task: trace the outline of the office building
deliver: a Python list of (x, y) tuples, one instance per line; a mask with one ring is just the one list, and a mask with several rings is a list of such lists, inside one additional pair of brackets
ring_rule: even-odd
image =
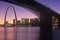
[(29, 19), (27, 18), (22, 18), (21, 21), (22, 24), (29, 24)]

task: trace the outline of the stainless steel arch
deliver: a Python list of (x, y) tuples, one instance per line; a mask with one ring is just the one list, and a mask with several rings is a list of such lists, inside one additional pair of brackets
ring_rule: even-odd
[(6, 25), (6, 21), (8, 9), (11, 7), (12, 7), (14, 12), (16, 24), (17, 22), (17, 17), (16, 12), (13, 6), (11, 5), (9, 6), (8, 7), (6, 10), (4, 21), (4, 25)]

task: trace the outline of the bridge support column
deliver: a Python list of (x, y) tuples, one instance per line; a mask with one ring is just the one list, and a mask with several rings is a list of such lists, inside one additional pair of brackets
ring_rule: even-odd
[(58, 28), (60, 28), (60, 19), (58, 19)]
[(41, 15), (40, 20), (41, 18), (40, 23), (41, 23), (40, 32), (40, 40), (52, 40), (52, 28), (51, 21), (51, 17), (50, 17), (46, 15)]

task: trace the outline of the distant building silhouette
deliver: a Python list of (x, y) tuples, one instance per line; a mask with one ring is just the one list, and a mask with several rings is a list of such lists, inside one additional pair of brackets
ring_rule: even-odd
[(7, 26), (8, 22), (8, 21), (5, 21)]
[(30, 19), (30, 24), (33, 26), (39, 26), (40, 25), (39, 22), (40, 22), (39, 18), (33, 18), (35, 19)]
[(14, 18), (13, 20), (13, 25), (15, 25), (16, 24), (16, 20)]
[(20, 25), (21, 23), (21, 21), (19, 20), (17, 20), (17, 25)]
[(27, 18), (21, 18), (21, 23), (27, 25), (29, 24), (29, 19)]
[(34, 21), (34, 19), (30, 19), (30, 23), (31, 25)]
[(58, 28), (58, 21), (59, 23), (58, 19), (53, 16), (52, 19), (52, 28), (54, 29)]

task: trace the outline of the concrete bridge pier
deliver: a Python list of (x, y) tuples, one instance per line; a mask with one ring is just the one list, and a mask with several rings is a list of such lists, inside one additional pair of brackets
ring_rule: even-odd
[(48, 14), (48, 17), (47, 15), (43, 15), (39, 18), (41, 19), (40, 22), (41, 25), (40, 30), (40, 40), (52, 40), (52, 27), (51, 22), (51, 18)]

